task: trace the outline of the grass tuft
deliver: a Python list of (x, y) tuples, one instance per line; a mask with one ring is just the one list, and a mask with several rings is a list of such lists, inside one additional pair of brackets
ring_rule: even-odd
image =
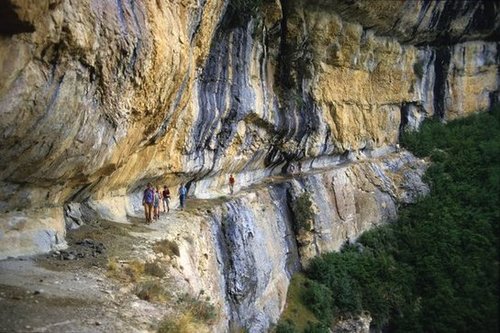
[(165, 272), (162, 268), (158, 262), (147, 262), (144, 266), (144, 272), (149, 275), (154, 277), (158, 277), (161, 278), (165, 276)]
[(301, 273), (297, 273), (293, 275), (287, 294), (286, 306), (282, 314), (275, 332), (294, 332), (295, 329), (298, 332), (302, 332), (305, 330), (309, 323), (317, 323), (319, 321), (311, 310), (307, 306), (303, 299), (303, 295), (309, 280)]
[(161, 303), (170, 299), (166, 291), (158, 280), (147, 280), (137, 284), (134, 292), (140, 299), (145, 300), (150, 302), (154, 302)]
[(313, 203), (310, 196), (306, 191), (299, 196), (293, 204), (294, 222), (294, 229), (296, 233), (303, 231), (311, 231), (312, 227), (312, 223), (314, 218), (314, 214)]
[(180, 255), (180, 251), (178, 246), (176, 242), (168, 240), (169, 239), (165, 239), (163, 240), (157, 241), (153, 246), (153, 250), (158, 253), (161, 253), (170, 257), (176, 256), (179, 257)]

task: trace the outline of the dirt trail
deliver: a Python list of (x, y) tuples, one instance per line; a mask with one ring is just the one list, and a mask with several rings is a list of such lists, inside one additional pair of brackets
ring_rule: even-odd
[(152, 225), (145, 225), (141, 219), (130, 219), (131, 224), (122, 224), (105, 221), (95, 221), (67, 233), (68, 249), (57, 253), (21, 258), (12, 258), (0, 261), (0, 332), (155, 332), (157, 325), (167, 310), (164, 305), (144, 301), (134, 295), (133, 284), (129, 281), (110, 276), (109, 262), (114, 261), (121, 265), (136, 258), (142, 258), (153, 253), (153, 244), (158, 240), (164, 238), (168, 230), (187, 218), (190, 213), (185, 211), (171, 211), (168, 216), (164, 215)]
[(188, 199), (186, 210), (172, 209), (152, 224), (146, 225), (143, 219), (129, 218), (130, 225), (98, 220), (86, 224), (76, 230), (69, 231), (66, 238), (69, 246), (66, 250), (43, 255), (8, 259), (0, 261), (0, 333), (23, 332), (155, 332), (159, 322), (169, 310), (163, 304), (141, 300), (134, 294), (133, 281), (114, 276), (109, 267), (111, 261), (122, 267), (135, 260), (154, 260), (158, 255), (154, 250), (155, 242), (166, 238), (167, 234), (178, 234), (190, 217), (199, 217), (212, 207), (228, 201), (232, 197), (222, 197), (208, 200)]
[[(195, 216), (199, 218), (213, 207), (268, 186), (281, 183), (298, 176), (320, 173), (325, 170), (317, 169), (298, 175), (282, 175), (270, 177), (248, 187), (242, 188), (232, 196), (228, 195), (212, 199), (188, 199), (186, 210), (173, 209), (152, 224), (145, 225), (143, 219), (129, 218), (130, 225), (105, 221), (94, 221), (67, 233), (68, 249), (57, 253), (22, 258), (8, 259), (0, 261), (0, 333), (8, 332), (155, 332), (159, 322), (169, 310), (164, 305), (139, 299), (134, 293), (133, 281), (110, 275), (110, 261), (122, 267), (137, 259), (157, 258), (153, 248), (156, 242), (166, 238), (167, 234), (174, 235), (180, 232), (187, 221)], [(168, 280), (170, 276), (165, 276), (163, 280)]]

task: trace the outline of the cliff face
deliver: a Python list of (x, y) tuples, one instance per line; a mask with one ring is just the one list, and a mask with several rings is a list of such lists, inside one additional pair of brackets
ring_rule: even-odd
[[(311, 258), (319, 254), (339, 249), (341, 245), (354, 239), (362, 232), (383, 222), (395, 219), (397, 202), (412, 202), (418, 196), (426, 194), (429, 188), (419, 180), (425, 169), (425, 163), (408, 153), (389, 155), (383, 158), (343, 164), (333, 169), (317, 169), (309, 174), (273, 177), (271, 185), (262, 184), (242, 191), (233, 197), (214, 203), (214, 200), (194, 200), (188, 203), (197, 213), (189, 211), (168, 216), (168, 238), (180, 245), (180, 255), (178, 264), (193, 293), (198, 294), (202, 289), (221, 311), (216, 332), (227, 332), (237, 328), (244, 328), (251, 332), (267, 332), (271, 324), (276, 322), (284, 306), (291, 274), (295, 272)], [(299, 207), (312, 212), (312, 218), (307, 221), (301, 220), (296, 213)], [(310, 205), (297, 206), (297, 202), (305, 192), (311, 197)], [(311, 223), (309, 228), (298, 228), (305, 223)]]
[[(277, 175), (302, 173), (302, 180), (292, 181), (282, 191), (292, 197), (307, 187), (315, 203), (314, 233), (297, 235), (301, 259), (334, 249), (369, 226), (394, 218), (401, 188), (419, 187), (420, 172), (393, 177), (366, 163), (393, 152), (402, 128), (417, 128), (423, 119), (435, 115), (446, 121), (498, 103), (499, 23), (498, 4), (488, 1), (298, 1), (264, 1), (255, 7), (251, 1), (202, 0), (192, 1), (9, 0), (0, 16), (8, 23), (0, 26), (0, 187), (0, 257), (44, 252), (64, 243), (66, 223), (80, 222), (80, 203), (97, 211), (103, 218), (126, 222), (128, 215), (141, 216), (140, 193), (146, 183), (168, 184), (174, 193), (179, 182), (188, 182), (190, 196), (207, 199), (223, 196), (228, 173), (236, 174), (238, 189), (259, 185)], [(290, 234), (291, 210), (279, 216), (244, 212), (257, 211), (266, 203), (251, 199), (244, 209), (236, 204), (217, 206), (214, 222), (243, 218), (245, 223), (278, 228), (283, 237)], [(214, 243), (221, 256), (255, 256), (263, 244), (248, 248), (246, 238), (236, 247), (231, 226), (211, 233), (220, 239)], [(230, 301), (233, 318), (241, 315), (252, 302), (234, 291)], [(219, 276), (241, 276), (240, 268), (224, 265)], [(265, 189), (268, 202), (282, 200), (272, 187)], [(283, 301), (281, 297), (263, 323), (275, 318)], [(254, 283), (264, 295), (268, 285), (258, 275)], [(344, 162), (354, 163), (344, 171), (325, 172)], [(410, 158), (402, 154), (394, 165), (408, 165)], [(284, 241), (274, 253), (281, 256), (289, 244)], [(224, 288), (237, 290), (240, 283), (232, 282)], [(271, 231), (262, 226), (252, 237)], [(284, 268), (278, 281), (287, 280)], [(320, 171), (323, 176), (303, 176)], [(240, 322), (250, 322), (248, 318), (233, 319)]]

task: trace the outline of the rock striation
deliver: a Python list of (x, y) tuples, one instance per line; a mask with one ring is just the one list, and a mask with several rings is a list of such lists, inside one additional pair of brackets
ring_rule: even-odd
[[(221, 201), (193, 199), (187, 205), (193, 209), (179, 214), (191, 214), (181, 219), (168, 216), (169, 239), (179, 244), (180, 254), (178, 264), (193, 293), (198, 294), (202, 289), (220, 310), (216, 332), (226, 332), (242, 329), (252, 332), (267, 332), (272, 324), (276, 322), (284, 306), (291, 275), (305, 265), (309, 259), (321, 253), (338, 250), (345, 243), (353, 240), (362, 232), (382, 223), (390, 222), (396, 217), (397, 202), (410, 202), (427, 193), (429, 189), (420, 179), (427, 164), (408, 153), (388, 155), (380, 159), (367, 159), (342, 164), (333, 169), (318, 169), (290, 177), (274, 177), (271, 185), (263, 184), (241, 191), (234, 196)], [(306, 230), (298, 230), (300, 222), (295, 211), (298, 199), (307, 192), (311, 199), (311, 206), (300, 208), (311, 209), (310, 228)], [(364, 319), (368, 326), (370, 320)]]
[[(499, 5), (491, 1), (436, 1), (300, 0), (284, 1), (196, 0), (155, 1), (137, 0), (7, 0), (0, 19), (0, 55), (0, 258), (45, 252), (64, 246), (65, 230), (78, 227), (90, 210), (100, 218), (127, 223), (128, 216), (141, 216), (140, 195), (145, 183), (168, 184), (174, 194), (179, 183), (188, 183), (190, 197), (215, 200), (227, 194), (227, 175), (236, 174), (238, 192), (269, 184), (261, 193), (228, 204), (214, 204), (211, 236), (222, 265), (217, 273), (222, 282), (229, 321), (261, 331), (280, 313), (291, 268), (317, 254), (335, 249), (370, 226), (395, 218), (398, 202), (410, 202), (426, 191), (420, 179), (423, 164), (403, 151), (393, 156), (401, 130), (416, 130), (424, 119), (434, 116), (444, 121), (489, 108), (499, 101)], [(296, 199), (307, 188), (316, 211), (312, 231), (299, 234), (291, 230), (294, 212), (285, 201)], [(265, 247), (276, 237), (281, 238), (279, 250)], [(281, 177), (296, 177), (274, 186), (268, 183)], [(298, 241), (295, 260), (284, 260)], [(266, 298), (272, 288), (279, 290), (280, 297)], [(271, 215), (260, 210), (275, 201)], [(278, 266), (282, 273), (270, 273)], [(240, 261), (244, 256), (253, 262)]]

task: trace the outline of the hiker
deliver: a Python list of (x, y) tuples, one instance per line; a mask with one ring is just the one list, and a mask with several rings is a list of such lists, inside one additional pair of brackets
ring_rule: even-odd
[(187, 190), (183, 183), (181, 184), (178, 191), (179, 195), (180, 208), (183, 210), (185, 206), (185, 201), (187, 193)]
[(162, 194), (163, 212), (169, 212), (169, 211), (170, 192), (167, 186), (165, 184)]
[(232, 174), (231, 174), (229, 178), (229, 182), (230, 192), (231, 196), (233, 194), (234, 190), (235, 179)]
[(161, 195), (159, 189), (160, 188), (156, 188), (154, 194), (154, 219), (159, 219), (159, 214), (160, 210), (159, 205), (160, 207)]
[(151, 223), (152, 221), (152, 215), (154, 199), (154, 191), (151, 183), (148, 183), (146, 188), (143, 194), (142, 204), (144, 205), (146, 223)]

